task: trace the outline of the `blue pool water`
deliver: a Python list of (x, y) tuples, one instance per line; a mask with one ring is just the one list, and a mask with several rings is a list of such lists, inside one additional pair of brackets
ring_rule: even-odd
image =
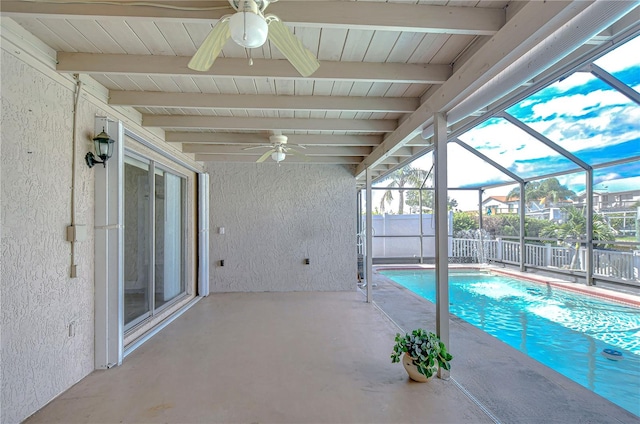
[[(450, 272), (449, 281), (451, 313), (490, 334), (522, 352), (633, 413), (640, 416), (640, 309), (531, 282), (480, 272), (464, 272)], [(435, 303), (435, 273), (429, 270), (387, 270), (380, 273), (428, 300)], [(607, 358), (602, 354), (604, 349), (612, 349), (622, 353), (622, 360), (615, 361)]]

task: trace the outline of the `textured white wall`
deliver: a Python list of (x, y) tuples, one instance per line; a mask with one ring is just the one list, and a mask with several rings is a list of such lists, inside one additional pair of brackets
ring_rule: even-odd
[[(2, 390), (0, 423), (19, 422), (93, 370), (94, 321), (93, 316), (93, 231), (89, 230), (89, 240), (75, 244), (79, 278), (70, 279), (70, 244), (66, 240), (66, 227), (71, 221), (71, 177), (73, 93), (70, 85), (62, 86), (3, 50), (1, 60), (2, 129), (1, 181), (2, 227), (1, 247), (2, 259), (0, 315), (1, 335)], [(81, 100), (78, 152), (78, 162), (76, 204), (77, 222), (93, 229), (93, 172), (83, 163), (83, 155), (92, 148), (85, 134), (93, 133), (93, 116), (97, 111)], [(69, 325), (75, 321), (75, 337), (69, 337)]]
[[(338, 166), (289, 164), (285, 162), (279, 167), (274, 163), (252, 164), (224, 163), (207, 163), (207, 170), (211, 175), (210, 221), (211, 231), (210, 255), (211, 263), (211, 288), (212, 292), (253, 291), (309, 291), (356, 290), (356, 274), (355, 217), (356, 205), (355, 179), (351, 170)], [(225, 235), (217, 234), (220, 226), (225, 227)], [(310, 266), (303, 263), (305, 258), (310, 258)], [(218, 266), (221, 259), (226, 263), (224, 267)]]
[[(0, 226), (0, 388), (0, 423), (16, 423), (25, 419), (92, 371), (94, 367), (94, 172), (84, 162), (85, 153), (93, 150), (94, 116), (109, 116), (123, 121), (127, 126), (148, 140), (163, 147), (193, 166), (198, 165), (184, 154), (172, 151), (172, 147), (161, 143), (157, 133), (138, 126), (141, 116), (130, 109), (121, 108), (113, 109), (106, 104), (106, 89), (86, 84), (79, 103), (76, 192), (76, 222), (87, 226), (88, 240), (75, 244), (79, 278), (70, 278), (70, 243), (66, 241), (66, 227), (71, 223), (71, 181), (73, 94), (74, 83), (69, 77), (59, 75), (53, 70), (52, 51), (46, 55), (36, 50), (33, 37), (8, 18), (2, 18), (2, 30), (0, 84), (1, 119), (0, 192), (1, 215)], [(188, 186), (190, 215), (195, 216), (193, 205), (196, 178), (190, 177)], [(182, 302), (166, 309), (156, 316), (160, 320), (190, 299), (185, 298)], [(195, 264), (188, 285), (194, 293)], [(69, 337), (69, 325), (75, 322), (75, 336)], [(193, 239), (194, 223), (189, 231)], [(197, 248), (193, 241), (190, 252)], [(141, 326), (139, 333), (149, 328)], [(146, 154), (146, 148), (137, 148)]]

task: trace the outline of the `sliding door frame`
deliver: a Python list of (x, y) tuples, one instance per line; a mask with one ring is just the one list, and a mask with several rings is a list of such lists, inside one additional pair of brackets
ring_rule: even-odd
[[(200, 298), (195, 298), (181, 307), (130, 345), (124, 346), (125, 329), (124, 320), (124, 171), (125, 141), (127, 137), (137, 142), (168, 159), (166, 163), (156, 161), (130, 149), (126, 149), (126, 154), (136, 158), (142, 158), (152, 166), (180, 177), (183, 195), (193, 197), (195, 223), (195, 229), (191, 232), (197, 239), (198, 246), (193, 253), (193, 258), (198, 268), (195, 276), (192, 263), (186, 264), (187, 247), (194, 241), (189, 238), (188, 225), (183, 220), (182, 236), (185, 243), (181, 253), (183, 266), (184, 285), (180, 295), (155, 310), (160, 312), (190, 295), (208, 295), (209, 257), (200, 254), (208, 251), (208, 199), (202, 201), (204, 196), (208, 197), (209, 187), (201, 183), (209, 179), (203, 170), (148, 141), (124, 127), (123, 123), (106, 117), (95, 117), (95, 134), (105, 130), (115, 141), (114, 152), (105, 167), (95, 166), (95, 173), (95, 344), (94, 363), (96, 369), (106, 369), (121, 365), (124, 357), (190, 307)], [(196, 173), (194, 182), (198, 194), (186, 190), (188, 177), (170, 166), (174, 163)], [(195, 279), (195, 293), (190, 293), (189, 282), (191, 278)], [(182, 219), (187, 220), (187, 207), (182, 204)], [(205, 225), (201, 222), (203, 218), (207, 219)]]

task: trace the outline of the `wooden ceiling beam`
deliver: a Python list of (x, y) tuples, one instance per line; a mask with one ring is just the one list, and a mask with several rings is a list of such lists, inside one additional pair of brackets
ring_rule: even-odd
[(105, 54), (58, 52), (57, 57), (58, 63), (56, 68), (59, 73), (163, 75), (200, 77), (267, 78), (283, 78), (295, 80), (305, 79), (343, 81), (379, 82), (417, 84), (443, 84), (452, 73), (449, 65), (435, 65), (391, 63), (339, 62), (321, 61), (319, 69), (309, 78), (302, 77), (288, 61), (283, 59), (254, 59), (251, 67), (246, 59), (230, 58), (218, 58), (210, 70), (205, 72), (194, 71), (186, 67), (191, 57), (179, 56), (149, 55)]
[[(305, 27), (374, 30), (467, 35), (493, 35), (504, 25), (506, 18), (505, 9), (499, 8), (461, 7), (388, 3), (329, 1), (280, 1), (269, 6), (267, 12), (276, 15), (289, 25)], [(192, 1), (167, 1), (162, 3), (168, 7), (154, 7), (138, 5), (112, 4), (98, 3), (94, 4), (43, 2), (32, 2), (4, 0), (0, 4), (0, 10), (4, 16), (15, 17), (57, 18), (61, 19), (136, 20), (171, 21), (185, 23), (212, 23), (233, 12), (228, 2)], [(202, 10), (180, 10), (180, 8), (199, 8)]]
[(365, 112), (398, 113), (410, 113), (416, 110), (419, 105), (419, 99), (415, 98), (324, 96), (306, 96), (246, 95), (186, 93), (125, 91), (111, 90), (109, 94), (109, 104), (113, 105), (143, 107), (190, 108), (207, 108), (233, 110), (241, 110), (320, 111), (342, 111)]
[[(265, 133), (242, 133), (184, 132), (165, 132), (165, 141), (170, 142), (208, 144), (245, 144), (261, 144), (268, 143), (269, 139), (269, 134)], [(374, 147), (378, 145), (383, 141), (380, 135), (311, 135), (285, 134), (288, 138), (289, 143), (306, 145), (307, 146), (367, 146)]]
[[(255, 145), (251, 150), (242, 150), (247, 147), (235, 145), (217, 145), (195, 144), (182, 144), (182, 150), (184, 153), (207, 154), (216, 154), (251, 155), (262, 154), (270, 148), (266, 146), (261, 149), (257, 149)], [(367, 156), (371, 151), (371, 147), (345, 147), (341, 146), (331, 147), (324, 147), (310, 146), (305, 148), (298, 146), (290, 146), (307, 156)]]
[(200, 77), (264, 78), (284, 78), (292, 80), (310, 79), (319, 80), (373, 82), (417, 84), (443, 84), (452, 73), (449, 65), (386, 63), (344, 62), (321, 61), (319, 69), (309, 78), (302, 77), (286, 59), (254, 59), (254, 66), (249, 66), (247, 60), (234, 58), (218, 58), (211, 69), (205, 72), (193, 71), (186, 66), (191, 57), (175, 56), (78, 53), (58, 52), (57, 57), (58, 62), (56, 70), (62, 73), (165, 75)]
[(319, 119), (284, 118), (257, 118), (205, 116), (177, 115), (143, 115), (142, 125), (148, 127), (179, 128), (195, 128), (227, 130), (269, 130), (292, 131), (339, 131), (373, 133), (382, 133), (394, 131), (397, 125), (397, 120)]
[[(352, 157), (346, 156), (314, 156), (305, 159), (297, 156), (288, 154), (283, 162), (282, 160), (281, 165), (284, 166), (290, 163), (307, 164), (322, 164), (351, 165), (355, 165), (361, 162), (362, 158), (361, 156), (356, 156)], [(221, 155), (195, 154), (195, 161), (210, 162), (236, 162), (255, 163), (260, 156), (260, 155), (251, 156), (239, 155)], [(277, 165), (272, 159), (268, 159), (263, 163), (258, 165), (268, 166), (269, 165)]]

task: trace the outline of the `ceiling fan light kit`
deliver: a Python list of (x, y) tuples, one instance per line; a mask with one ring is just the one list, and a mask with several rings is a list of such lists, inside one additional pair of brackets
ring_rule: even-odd
[(284, 152), (273, 152), (271, 155), (272, 160), (279, 163), (285, 159), (286, 155)]
[(238, 12), (231, 16), (229, 23), (231, 38), (239, 45), (246, 48), (256, 48), (261, 46), (266, 42), (268, 33), (268, 25), (264, 18), (253, 12)]

